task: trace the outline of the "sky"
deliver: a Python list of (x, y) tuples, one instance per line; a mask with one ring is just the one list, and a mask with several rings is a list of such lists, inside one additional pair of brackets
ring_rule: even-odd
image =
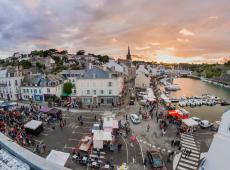
[(84, 49), (86, 52), (98, 54), (108, 55), (115, 58), (124, 58), (127, 52), (128, 45), (130, 46), (132, 55), (134, 60), (141, 60), (163, 62), (213, 63), (226, 61), (230, 59), (230, 4), (229, 0), (0, 0), (0, 57), (10, 56), (15, 52), (28, 53), (32, 50), (53, 48), (60, 49), (66, 49), (71, 53)]

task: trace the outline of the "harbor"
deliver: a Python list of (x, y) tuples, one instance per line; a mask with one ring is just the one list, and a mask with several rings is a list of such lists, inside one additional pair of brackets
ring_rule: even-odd
[(174, 79), (173, 83), (179, 85), (180, 89), (181, 90), (169, 91), (166, 92), (170, 101), (177, 102), (179, 103), (175, 105), (177, 105), (183, 107), (189, 112), (191, 116), (193, 116), (198, 117), (202, 119), (206, 119), (210, 121), (215, 121), (220, 120), (221, 115), (226, 109), (230, 107), (228, 103), (230, 100), (230, 89), (212, 84), (199, 80), (188, 78), (177, 78), (175, 79)]

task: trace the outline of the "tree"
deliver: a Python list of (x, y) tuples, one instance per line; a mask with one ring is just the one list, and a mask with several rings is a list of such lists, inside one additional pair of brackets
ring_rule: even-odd
[(41, 69), (45, 69), (47, 67), (45, 65), (38, 62), (36, 62), (36, 67)]
[(73, 84), (70, 82), (66, 82), (65, 84), (64, 82), (63, 88), (63, 92), (67, 94), (71, 94), (72, 92)]
[(19, 64), (20, 65), (24, 68), (22, 69), (28, 69), (32, 66), (31, 62), (26, 60), (22, 60)]
[(80, 50), (75, 54), (80, 55), (85, 55), (85, 50)]
[(99, 61), (103, 63), (105, 63), (109, 61), (109, 56), (108, 55), (104, 55), (104, 56), (99, 55), (97, 56)]

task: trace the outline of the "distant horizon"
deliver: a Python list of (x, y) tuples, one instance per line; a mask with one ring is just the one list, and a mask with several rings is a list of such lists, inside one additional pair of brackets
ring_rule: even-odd
[(28, 0), (16, 1), (0, 0), (0, 57), (7, 57), (16, 52), (26, 53), (36, 49), (65, 49), (72, 53), (80, 49), (84, 49), (89, 52), (105, 55), (115, 58), (122, 58), (126, 56), (128, 44), (131, 48), (131, 52), (135, 60), (155, 61), (159, 62), (176, 63), (180, 62), (187, 63), (221, 63), (230, 60), (230, 15), (229, 0), (218, 0), (188, 1), (178, 0), (174, 1), (168, 0), (163, 1), (159, 0), (125, 0), (127, 1), (119, 0), (114, 1), (102, 0), (68, 0), (64, 1), (60, 0), (53, 1), (37, 0)]

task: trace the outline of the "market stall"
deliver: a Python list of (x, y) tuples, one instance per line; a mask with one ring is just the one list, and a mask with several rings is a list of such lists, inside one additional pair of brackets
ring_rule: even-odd
[(60, 165), (63, 166), (65, 165), (70, 155), (69, 153), (61, 152), (62, 151), (51, 150), (51, 151), (47, 157), (46, 156), (46, 160), (47, 160)]
[(110, 132), (108, 132), (101, 130), (97, 130), (94, 132), (93, 141), (93, 148), (102, 149), (103, 149), (104, 142), (105, 143), (110, 143), (112, 140), (112, 136)]
[(60, 109), (52, 108), (53, 109), (49, 110), (48, 114), (49, 114), (54, 117), (56, 118), (60, 118), (62, 113)]
[(52, 108), (47, 107), (43, 107), (38, 111), (40, 112), (48, 114), (49, 112)]
[(179, 110), (168, 110), (168, 112), (167, 116), (173, 117), (177, 119), (188, 119), (189, 118), (189, 114), (181, 111)]
[(90, 149), (92, 145), (92, 137), (90, 136), (86, 136), (82, 139), (81, 139), (78, 149), (82, 151), (88, 152)]
[(43, 129), (43, 125), (41, 121), (33, 120), (30, 121), (24, 125), (26, 132), (33, 135), (37, 135), (36, 136), (40, 134)]

